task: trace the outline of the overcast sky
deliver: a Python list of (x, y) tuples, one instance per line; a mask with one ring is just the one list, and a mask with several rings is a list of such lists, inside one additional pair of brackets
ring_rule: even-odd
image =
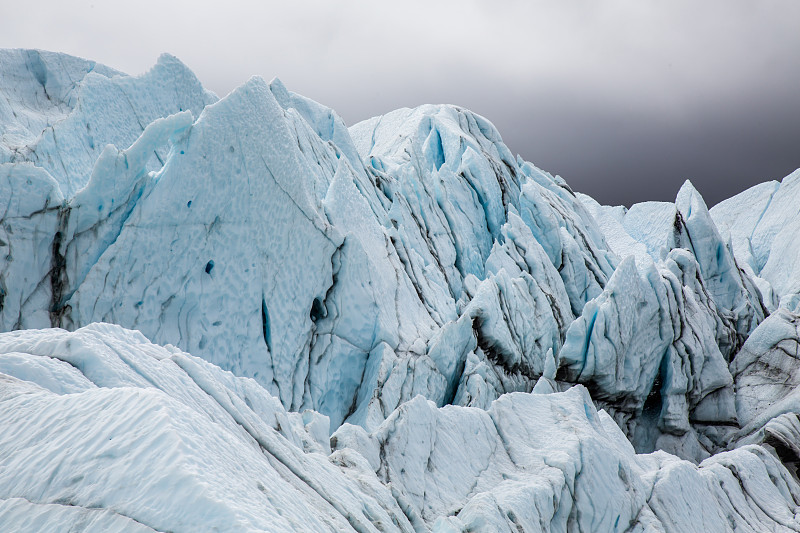
[(0, 15), (0, 47), (42, 48), (87, 57), (132, 74), (144, 73), (163, 51), (174, 54), (194, 70), (203, 84), (221, 96), (253, 75), (281, 78), (289, 88), (336, 109), (348, 124), (397, 108), (425, 103), (454, 103), (471, 109), (495, 123), (509, 148), (544, 169), (561, 175), (575, 188), (609, 204), (624, 204), (651, 199), (672, 201), (682, 181), (690, 178), (711, 205), (762, 180), (779, 179), (800, 166), (800, 0), (553, 0), (549, 1), (479, 0), (351, 0), (340, 2), (300, 0), (276, 2), (143, 0), (123, 2), (94, 0), (29, 1)]

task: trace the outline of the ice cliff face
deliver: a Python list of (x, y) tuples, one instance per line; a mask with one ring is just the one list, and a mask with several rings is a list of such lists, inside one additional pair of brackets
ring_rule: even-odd
[(798, 364), (800, 273), (795, 273), (796, 173), (781, 182), (756, 187), (709, 210), (688, 181), (672, 203), (647, 202), (628, 208), (603, 206), (512, 154), (487, 119), (453, 105), (403, 109), (347, 127), (333, 110), (257, 77), (220, 99), (208, 92), (179, 60), (164, 55), (148, 73), (135, 78), (82, 59), (38, 51), (0, 50), (0, 331), (0, 458), (0, 523), (13, 530), (250, 531), (799, 531), (800, 525)]

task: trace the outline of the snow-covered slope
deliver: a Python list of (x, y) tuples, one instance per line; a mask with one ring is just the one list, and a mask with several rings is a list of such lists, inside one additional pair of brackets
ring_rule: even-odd
[(510, 152), (490, 121), (451, 104), (403, 109), (347, 127), (334, 111), (289, 90), (280, 82), (253, 78), (221, 99), (203, 89), (190, 70), (170, 55), (136, 78), (84, 60), (47, 52), (0, 50), (0, 332), (0, 412), (6, 431), (0, 437), (0, 524), (19, 530), (112, 530), (601, 531), (800, 530), (796, 469), (800, 459), (800, 403), (796, 402), (800, 272), (795, 272), (796, 175), (748, 191), (709, 210), (688, 181), (672, 203), (645, 202), (628, 208), (603, 206)]

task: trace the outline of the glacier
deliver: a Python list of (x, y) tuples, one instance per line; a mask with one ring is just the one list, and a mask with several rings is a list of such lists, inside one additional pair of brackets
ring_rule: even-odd
[(636, 531), (800, 531), (800, 274), (796, 265), (800, 173), (754, 187), (709, 209), (690, 181), (669, 201), (606, 207), (509, 151), (490, 121), (456, 105), (430, 105), (398, 110), (347, 127), (335, 111), (288, 89), (281, 81), (254, 77), (221, 98), (207, 90), (179, 59), (164, 54), (150, 71), (134, 77), (92, 61), (39, 50), (0, 50), (0, 419), (0, 529), (12, 531)]

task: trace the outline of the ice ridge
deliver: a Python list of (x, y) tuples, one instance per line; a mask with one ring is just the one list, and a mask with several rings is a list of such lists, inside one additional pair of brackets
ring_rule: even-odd
[(221, 99), (207, 91), (180, 60), (165, 54), (150, 71), (136, 78), (80, 58), (40, 51), (5, 50), (0, 53), (0, 412), (5, 433), (0, 437), (0, 524), (22, 531), (46, 530), (237, 531), (799, 531), (800, 404), (797, 397), (800, 283), (796, 267), (797, 174), (749, 190), (710, 209), (688, 180), (672, 203), (647, 202), (627, 208), (603, 206), (510, 152), (489, 120), (455, 105), (429, 105), (394, 111), (348, 127), (333, 110), (289, 90), (283, 83), (254, 77)]

